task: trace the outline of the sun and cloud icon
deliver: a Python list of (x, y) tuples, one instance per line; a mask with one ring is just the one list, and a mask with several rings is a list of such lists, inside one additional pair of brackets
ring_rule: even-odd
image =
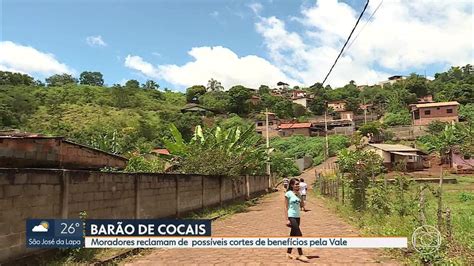
[(49, 224), (47, 221), (41, 221), (40, 224), (33, 227), (32, 232), (48, 232)]

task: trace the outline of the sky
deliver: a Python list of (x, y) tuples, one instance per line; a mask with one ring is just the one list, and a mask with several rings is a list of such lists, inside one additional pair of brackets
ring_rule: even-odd
[[(211, 77), (221, 82), (226, 89), (237, 84), (257, 88), (262, 84), (274, 86), (280, 81), (299, 86), (309, 86), (324, 79), (364, 6), (366, 1), (352, 0), (343, 1), (331, 0), (303, 1), (287, 0), (238, 1), (233, 0), (0, 0), (1, 29), (0, 34), (0, 70), (26, 73), (38, 79), (43, 79), (54, 74), (68, 73), (78, 77), (82, 71), (98, 71), (103, 74), (106, 84), (123, 84), (131, 78), (143, 82), (149, 79), (155, 80), (163, 88), (182, 91), (193, 85), (206, 85)], [(459, 66), (474, 62), (473, 1), (456, 0), (452, 1), (371, 0), (369, 5), (346, 50), (326, 82), (334, 87), (342, 86), (352, 80), (359, 84), (374, 84), (392, 75), (416, 73), (430, 77), (453, 66)]]

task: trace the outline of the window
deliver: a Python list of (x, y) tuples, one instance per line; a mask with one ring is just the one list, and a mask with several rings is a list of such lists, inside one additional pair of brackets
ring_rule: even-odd
[(447, 113), (449, 114), (453, 113), (453, 109), (447, 109)]
[(431, 111), (429, 110), (425, 110), (424, 113), (426, 115), (430, 115), (431, 113)]
[(257, 126), (263, 126), (263, 122), (259, 122), (258, 121)]

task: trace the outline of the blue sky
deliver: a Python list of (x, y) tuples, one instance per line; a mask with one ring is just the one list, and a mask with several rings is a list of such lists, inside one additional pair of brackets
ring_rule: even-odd
[[(341, 2), (335, 0), (313, 1), (268, 0), (259, 2), (211, 0), (159, 1), (143, 0), (99, 1), (3, 0), (0, 57), (0, 68), (27, 73), (41, 79), (55, 73), (68, 72), (78, 75), (86, 70), (103, 72), (106, 84), (121, 83), (126, 79), (155, 80), (162, 86), (181, 90), (190, 85), (198, 83), (203, 84), (212, 77), (221, 80), (226, 87), (238, 84), (253, 86), (260, 84), (274, 85), (280, 80), (296, 85), (309, 85), (322, 79), (354, 23), (365, 2), (356, 0)], [(391, 74), (417, 72), (431, 76), (436, 72), (445, 70), (452, 64), (472, 63), (472, 34), (472, 15), (469, 10), (473, 6), (467, 0), (448, 7), (438, 1), (426, 13), (411, 10), (418, 4), (408, 3), (393, 3), (386, 1), (360, 34), (358, 38), (345, 57), (341, 59), (329, 84), (335, 86), (342, 85), (353, 79), (360, 84), (373, 83)], [(436, 34), (446, 38), (463, 41), (451, 47), (440, 48), (432, 42), (437, 40)], [(433, 18), (432, 14), (448, 9), (457, 14)], [(380, 5), (380, 0), (372, 2), (365, 19)], [(399, 25), (388, 16), (396, 16), (403, 20), (404, 25)], [(414, 47), (404, 48), (411, 39), (417, 39)], [(409, 16), (413, 21), (406, 21), (402, 16)], [(467, 47), (466, 52), (453, 51)], [(394, 49), (401, 50), (391, 54)], [(394, 38), (392, 34), (401, 34)]]

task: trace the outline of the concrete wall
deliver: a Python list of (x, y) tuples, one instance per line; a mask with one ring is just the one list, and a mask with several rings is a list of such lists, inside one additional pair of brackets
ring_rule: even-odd
[(291, 129), (281, 129), (279, 132), (280, 136), (284, 137), (288, 137), (293, 135), (297, 135), (310, 136), (311, 132), (309, 128), (293, 128)]
[(423, 136), (428, 134), (427, 131), (427, 126), (397, 126), (395, 127), (388, 127), (387, 130), (393, 132), (394, 134), (394, 139), (399, 139), (397, 140), (404, 139), (413, 139), (417, 137)]
[(312, 166), (313, 161), (312, 157), (306, 156), (302, 157), (304, 158), (297, 159), (295, 160), (295, 164), (296, 164), (300, 171), (301, 172), (308, 168)]
[(221, 204), (225, 201), (247, 197), (252, 194), (264, 192), (268, 186), (268, 178), (255, 176), (237, 177), (166, 174), (133, 174), (70, 170), (0, 168), (0, 263), (36, 251), (25, 249), (25, 230), (27, 218), (79, 218), (80, 211), (86, 211), (89, 218), (137, 218), (146, 219), (170, 217), (181, 217), (187, 212), (196, 211), (202, 208)]
[(126, 166), (127, 159), (101, 151), (66, 141), (61, 138), (33, 137), (24, 137), (20, 138), (8, 137), (2, 137), (0, 140), (0, 167), (19, 168), (55, 168), (78, 169), (99, 169), (105, 166), (114, 167), (122, 169)]

